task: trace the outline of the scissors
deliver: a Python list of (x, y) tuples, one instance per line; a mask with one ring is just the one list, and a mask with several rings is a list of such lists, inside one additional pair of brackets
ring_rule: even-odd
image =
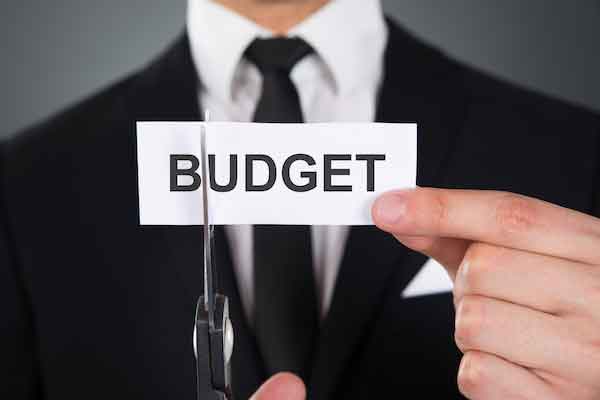
[[(206, 127), (202, 123), (201, 130), (201, 151), (203, 211), (204, 223), (203, 227), (204, 263), (204, 293), (198, 300), (196, 308), (194, 338), (197, 375), (197, 400), (232, 400), (231, 363), (231, 357), (233, 352), (234, 336), (233, 327), (229, 318), (229, 303), (227, 297), (217, 292), (216, 269), (214, 246), (214, 227), (210, 222), (208, 187), (208, 158), (206, 146)], [(208, 112), (205, 112), (205, 121), (208, 121)]]

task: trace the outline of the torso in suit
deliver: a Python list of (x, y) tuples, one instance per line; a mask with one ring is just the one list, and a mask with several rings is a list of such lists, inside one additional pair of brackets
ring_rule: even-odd
[[(197, 94), (187, 38), (183, 36), (170, 50), (145, 69), (63, 113), (3, 143), (1, 150), (0, 325), (0, 398), (15, 399), (37, 398), (52, 399), (192, 399), (195, 392), (194, 360), (191, 343), (195, 302), (202, 290), (200, 227), (139, 227), (134, 123), (138, 120), (198, 120)], [(507, 85), (457, 63), (416, 40), (389, 21), (389, 41), (385, 59), (385, 77), (378, 100), (377, 121), (419, 123), (418, 182), (421, 186), (507, 190), (532, 196), (588, 213), (599, 213), (598, 183), (600, 118), (595, 114)], [(451, 293), (403, 299), (401, 293), (425, 262), (425, 257), (410, 251), (374, 227), (352, 227), (329, 312), (323, 324), (309, 385), (310, 399), (359, 399), (385, 397), (426, 398), (442, 394), (445, 399), (460, 398), (455, 381), (460, 355), (453, 342), (454, 314)], [(252, 334), (241, 314), (240, 301), (226, 254), (220, 279), (231, 299), (236, 335), (234, 362), (235, 391), (238, 399), (246, 398), (266, 377)]]

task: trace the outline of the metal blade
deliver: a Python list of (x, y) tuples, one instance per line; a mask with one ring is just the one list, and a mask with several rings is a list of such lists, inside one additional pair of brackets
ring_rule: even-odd
[(208, 156), (206, 146), (206, 127), (202, 123), (201, 130), (201, 154), (202, 176), (203, 215), (204, 219), (203, 231), (204, 251), (204, 306), (209, 318), (209, 324), (214, 328), (214, 304), (215, 300), (214, 283), (214, 268), (212, 243), (213, 229), (209, 219), (210, 214), (209, 209), (209, 187)]

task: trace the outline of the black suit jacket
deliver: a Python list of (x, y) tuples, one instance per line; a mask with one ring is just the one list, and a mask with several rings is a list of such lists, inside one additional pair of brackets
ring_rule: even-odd
[[(198, 120), (197, 81), (185, 36), (146, 68), (72, 108), (6, 141), (1, 147), (0, 252), (0, 399), (44, 399), (193, 399), (195, 391), (194, 364), (191, 342), (195, 301), (202, 291), (200, 227), (139, 227), (134, 123), (138, 120)], [(377, 121), (419, 123), (418, 182), (421, 186), (507, 190), (541, 198), (573, 209), (598, 214), (600, 120), (597, 115), (505, 84), (447, 58), (390, 23), (390, 38), (385, 58), (385, 77), (379, 96)], [(405, 299), (400, 294), (426, 260), (373, 227), (353, 227), (350, 234), (329, 314), (323, 324), (309, 384), (311, 399), (361, 399), (382, 396), (425, 398), (440, 394), (449, 399), (460, 397), (455, 382), (460, 355), (453, 342), (453, 307), (450, 293)], [(241, 315), (241, 307), (226, 251), (220, 279), (231, 299), (236, 335), (234, 362), (235, 391), (239, 399), (245, 399), (266, 377), (252, 334)]]

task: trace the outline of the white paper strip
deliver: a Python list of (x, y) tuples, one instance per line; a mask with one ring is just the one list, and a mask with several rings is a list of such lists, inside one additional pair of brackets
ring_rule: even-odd
[[(311, 124), (267, 124), (206, 122), (208, 153), (214, 161), (214, 180), (210, 192), (212, 224), (245, 224), (367, 225), (372, 224), (370, 207), (377, 195), (392, 189), (414, 187), (416, 183), (417, 143), (417, 124), (341, 123)], [(138, 122), (137, 129), (140, 225), (199, 225), (203, 223), (201, 189), (193, 185), (200, 183), (193, 175), (194, 159), (200, 160), (200, 122)], [(234, 160), (235, 168), (232, 175), (229, 166)], [(196, 175), (202, 175), (199, 166)]]

